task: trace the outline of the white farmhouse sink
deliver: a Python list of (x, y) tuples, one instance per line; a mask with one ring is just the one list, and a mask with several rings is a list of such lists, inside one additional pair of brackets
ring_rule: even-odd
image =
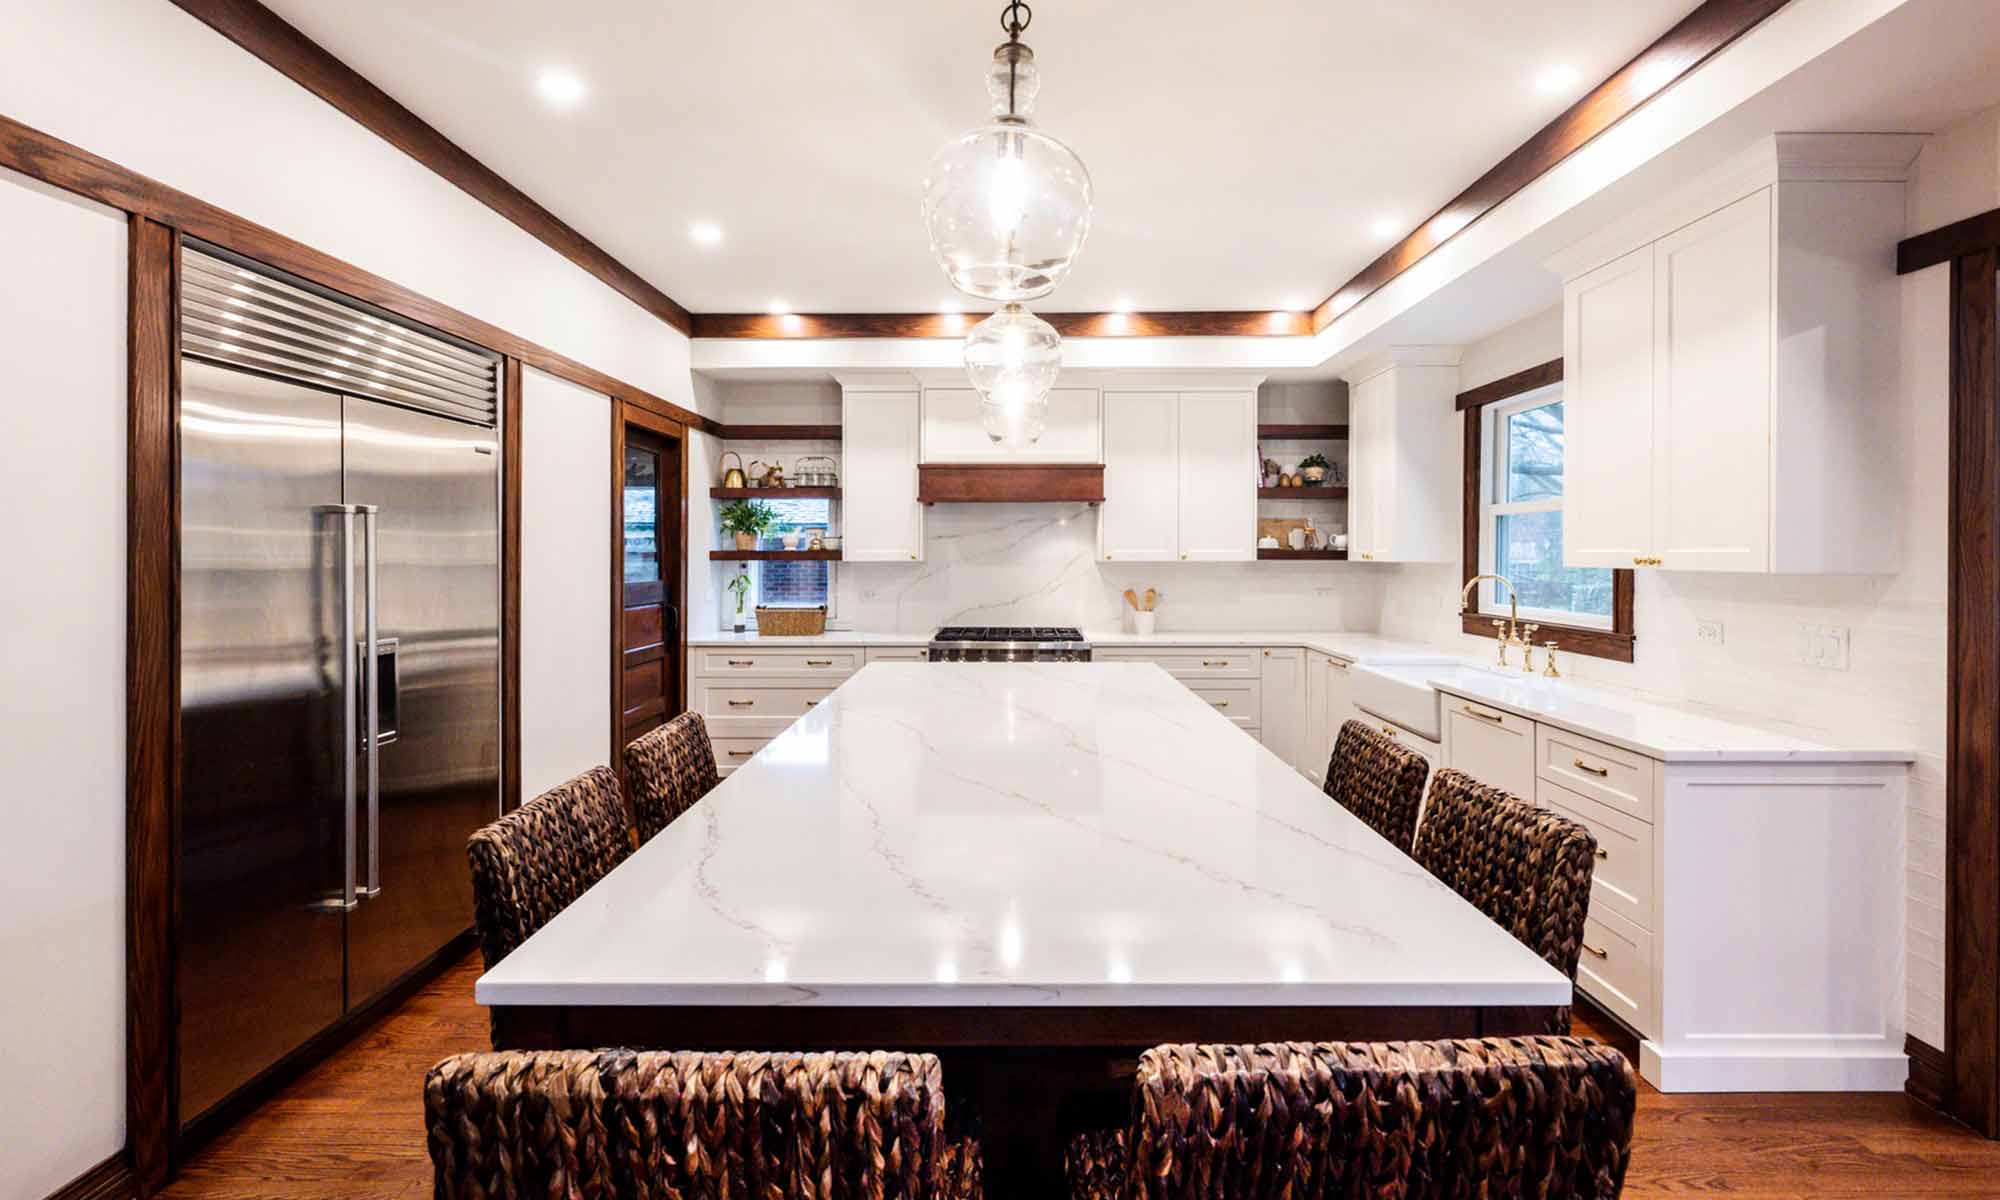
[(1448, 682), (1455, 678), (1481, 681), (1489, 686), (1496, 681), (1533, 690), (1554, 686), (1554, 682), (1523, 671), (1471, 666), (1458, 662), (1446, 664), (1419, 664), (1413, 663), (1358, 665), (1352, 672), (1352, 703), (1361, 710), (1396, 725), (1430, 741), (1441, 741), (1441, 702), (1432, 680)]

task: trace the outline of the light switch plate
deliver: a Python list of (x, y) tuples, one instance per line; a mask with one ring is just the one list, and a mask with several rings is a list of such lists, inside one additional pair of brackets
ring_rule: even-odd
[(1695, 628), (1695, 635), (1697, 642), (1715, 645), (1721, 645), (1724, 641), (1724, 627), (1722, 622), (1714, 620), (1698, 619)]

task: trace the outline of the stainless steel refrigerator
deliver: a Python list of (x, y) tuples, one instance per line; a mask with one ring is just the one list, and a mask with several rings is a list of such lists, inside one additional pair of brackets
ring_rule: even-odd
[(476, 350), (430, 337), (302, 284), (191, 248), (184, 251), (180, 425), (181, 714), (183, 735), (177, 956), (179, 1116), (187, 1124), (417, 969), (472, 923), (465, 846), (468, 835), (500, 811), (499, 577), (497, 364)]

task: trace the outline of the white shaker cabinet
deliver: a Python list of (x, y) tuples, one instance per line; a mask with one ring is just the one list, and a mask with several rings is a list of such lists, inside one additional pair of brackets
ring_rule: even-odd
[(1900, 567), (1903, 457), (1911, 451), (1895, 405), (1882, 402), (1898, 388), (1901, 299), (1894, 271), (1895, 247), (1904, 227), (1904, 177), (1921, 141), (1906, 135), (1787, 135), (1763, 143), (1751, 162), (1669, 198), (1557, 256), (1549, 265), (1565, 279), (1565, 561), (1570, 566), (1771, 573), (1885, 573)]
[(843, 561), (917, 561), (923, 557), (923, 511), (917, 497), (920, 414), (920, 393), (914, 379), (901, 386), (884, 386), (866, 378), (842, 378), (843, 404)]
[(1105, 561), (1126, 562), (1173, 561), (1179, 557), (1178, 494), (1180, 483), (1180, 395), (1171, 391), (1122, 392), (1106, 390), (1103, 395), (1104, 431), (1105, 499), (1100, 512), (1100, 555)]
[(1348, 661), (1317, 652), (1306, 652), (1305, 727), (1299, 738), (1299, 752), (1294, 765), (1315, 784), (1324, 785), (1327, 770), (1342, 724), (1360, 715), (1352, 703), (1349, 673), (1352, 665)]
[(1189, 561), (1234, 561), (1255, 559), (1258, 463), (1256, 452), (1256, 392), (1252, 391), (1182, 392), (1179, 403), (1179, 482), (1178, 493), (1179, 559)]
[(1397, 348), (1349, 375), (1350, 428), (1349, 559), (1389, 562), (1447, 562), (1458, 556), (1462, 461), (1449, 442), (1456, 424), (1457, 349), (1435, 347)]
[(1261, 650), (1261, 681), (1260, 726), (1262, 744), (1281, 759), (1296, 766), (1304, 734), (1305, 652), (1297, 647), (1272, 647)]

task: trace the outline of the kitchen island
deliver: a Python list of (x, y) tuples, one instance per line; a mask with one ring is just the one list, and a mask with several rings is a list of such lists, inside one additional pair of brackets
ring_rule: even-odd
[[(863, 668), (477, 983), (502, 1045), (925, 1049), (947, 1054), (947, 1083), (983, 1094), (1019, 1093), (1005, 1075), (1031, 1068), (1069, 1080), (1157, 1042), (1429, 1037), (1536, 1032), (1572, 994), (1568, 980), (1160, 669), (1148, 664), (875, 664)], [(1011, 1138), (988, 1105), (990, 1155), (1003, 1175)], [(1044, 1133), (1055, 1115), (1014, 1112), (1023, 1145)]]

